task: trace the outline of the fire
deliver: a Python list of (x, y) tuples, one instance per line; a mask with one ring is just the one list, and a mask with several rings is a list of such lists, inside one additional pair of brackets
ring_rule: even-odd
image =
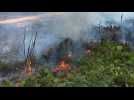
[(61, 72), (65, 73), (64, 74), (63, 78), (62, 76), (63, 79), (60, 80), (64, 80), (65, 77), (69, 76), (68, 75), (69, 70), (71, 69), (70, 64), (66, 63), (70, 61), (68, 60), (71, 59), (72, 55), (70, 52), (69, 54), (68, 54), (64, 56), (63, 57), (59, 62), (58, 66), (52, 69), (52, 72), (55, 74), (59, 74)]
[(31, 63), (32, 65), (31, 60), (28, 60), (26, 63), (25, 69), (25, 73), (28, 75), (31, 75), (32, 74), (32, 70)]
[(70, 65), (65, 63), (65, 61), (63, 59), (56, 68), (52, 69), (53, 74), (54, 73), (58, 73), (62, 71), (66, 73), (67, 73), (70, 68)]
[(68, 71), (70, 66), (70, 65), (65, 63), (65, 61), (61, 61), (59, 65), (60, 66), (58, 66), (61, 71)]

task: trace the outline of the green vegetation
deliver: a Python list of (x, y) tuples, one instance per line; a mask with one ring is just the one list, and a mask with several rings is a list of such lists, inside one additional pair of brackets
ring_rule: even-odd
[[(82, 56), (80, 60), (74, 59), (77, 61), (71, 62), (71, 66), (79, 64), (78, 65), (80, 66), (76, 68), (71, 70), (68, 73), (67, 77), (66, 77), (63, 79), (62, 80), (63, 73), (58, 74), (60, 75), (55, 75), (48, 69), (47, 68), (40, 70), (40, 72), (36, 75), (31, 76), (26, 79), (21, 81), (21, 86), (28, 87), (64, 87), (62, 86), (71, 87), (116, 87), (129, 87), (134, 86), (134, 51), (130, 51), (128, 46), (127, 45), (123, 45), (119, 43), (111, 42), (102, 42), (100, 45), (95, 48), (94, 47), (91, 51), (91, 55), (89, 56)], [(8, 81), (1, 86), (11, 86), (12, 84)]]
[(5, 81), (4, 80), (1, 86), (4, 87), (13, 87), (14, 86), (12, 82), (8, 80)]

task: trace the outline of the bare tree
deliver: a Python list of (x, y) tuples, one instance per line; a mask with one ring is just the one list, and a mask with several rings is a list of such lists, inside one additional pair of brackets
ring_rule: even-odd
[(30, 42), (26, 53), (25, 43), (26, 37), (26, 33), (24, 33), (24, 41), (23, 39), (24, 47), (24, 51), (25, 61), (24, 65), (25, 67), (25, 71), (29, 74), (30, 73), (31, 75), (31, 70), (32, 64), (31, 66), (32, 62), (31, 63), (32, 59), (32, 58), (34, 54), (35, 46), (37, 39), (37, 31), (34, 35), (34, 32), (31, 37)]
[(122, 12), (121, 17), (121, 26), (123, 22), (123, 17), (124, 17)]
[(24, 32), (24, 37), (23, 41), (24, 49), (24, 57), (26, 57), (25, 46), (26, 34), (26, 32)]

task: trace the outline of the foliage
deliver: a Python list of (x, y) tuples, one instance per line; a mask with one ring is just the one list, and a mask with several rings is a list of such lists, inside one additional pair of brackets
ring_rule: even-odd
[(4, 87), (14, 87), (13, 83), (11, 81), (7, 80), (6, 80), (2, 82), (1, 86)]
[(84, 56), (79, 59), (77, 59), (73, 62), (72, 62), (71, 66), (79, 65), (80, 66), (73, 69), (68, 73), (66, 77), (64, 77), (64, 73), (60, 73), (60, 75), (56, 75), (51, 72), (51, 70), (50, 70), (45, 67), (45, 69), (41, 69), (39, 73), (38, 74), (27, 78), (28, 79), (22, 80), (22, 86), (31, 87), (31, 86), (38, 87), (62, 87), (66, 86), (67, 87), (110, 87), (125, 87), (134, 86), (134, 52), (129, 50), (129, 46), (118, 43), (112, 42), (102, 42), (100, 45), (95, 48), (94, 47), (91, 51), (91, 55), (87, 57), (88, 56)]

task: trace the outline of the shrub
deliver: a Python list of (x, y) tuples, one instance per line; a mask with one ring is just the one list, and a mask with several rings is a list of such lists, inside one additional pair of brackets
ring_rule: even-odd
[[(71, 64), (71, 66), (79, 66), (72, 69), (71, 70), (67, 75), (68, 76), (63, 78), (64, 74), (61, 73), (58, 75), (53, 74), (49, 69), (45, 67), (46, 68), (41, 69), (37, 75), (32, 76), (25, 79), (21, 81), (21, 86), (30, 87), (65, 87), (63, 86), (70, 87), (106, 87), (110, 86), (115, 87), (123, 87), (134, 86), (134, 52), (129, 50), (128, 46), (119, 43), (111, 42), (103, 42), (98, 46), (92, 49), (91, 55), (89, 57), (85, 56), (84, 56), (79, 59), (74, 59)], [(9, 86), (12, 85), (9, 81), (8, 81), (5, 86)]]
[(7, 80), (6, 80), (2, 82), (1, 86), (4, 87), (14, 87), (13, 83), (11, 81)]

